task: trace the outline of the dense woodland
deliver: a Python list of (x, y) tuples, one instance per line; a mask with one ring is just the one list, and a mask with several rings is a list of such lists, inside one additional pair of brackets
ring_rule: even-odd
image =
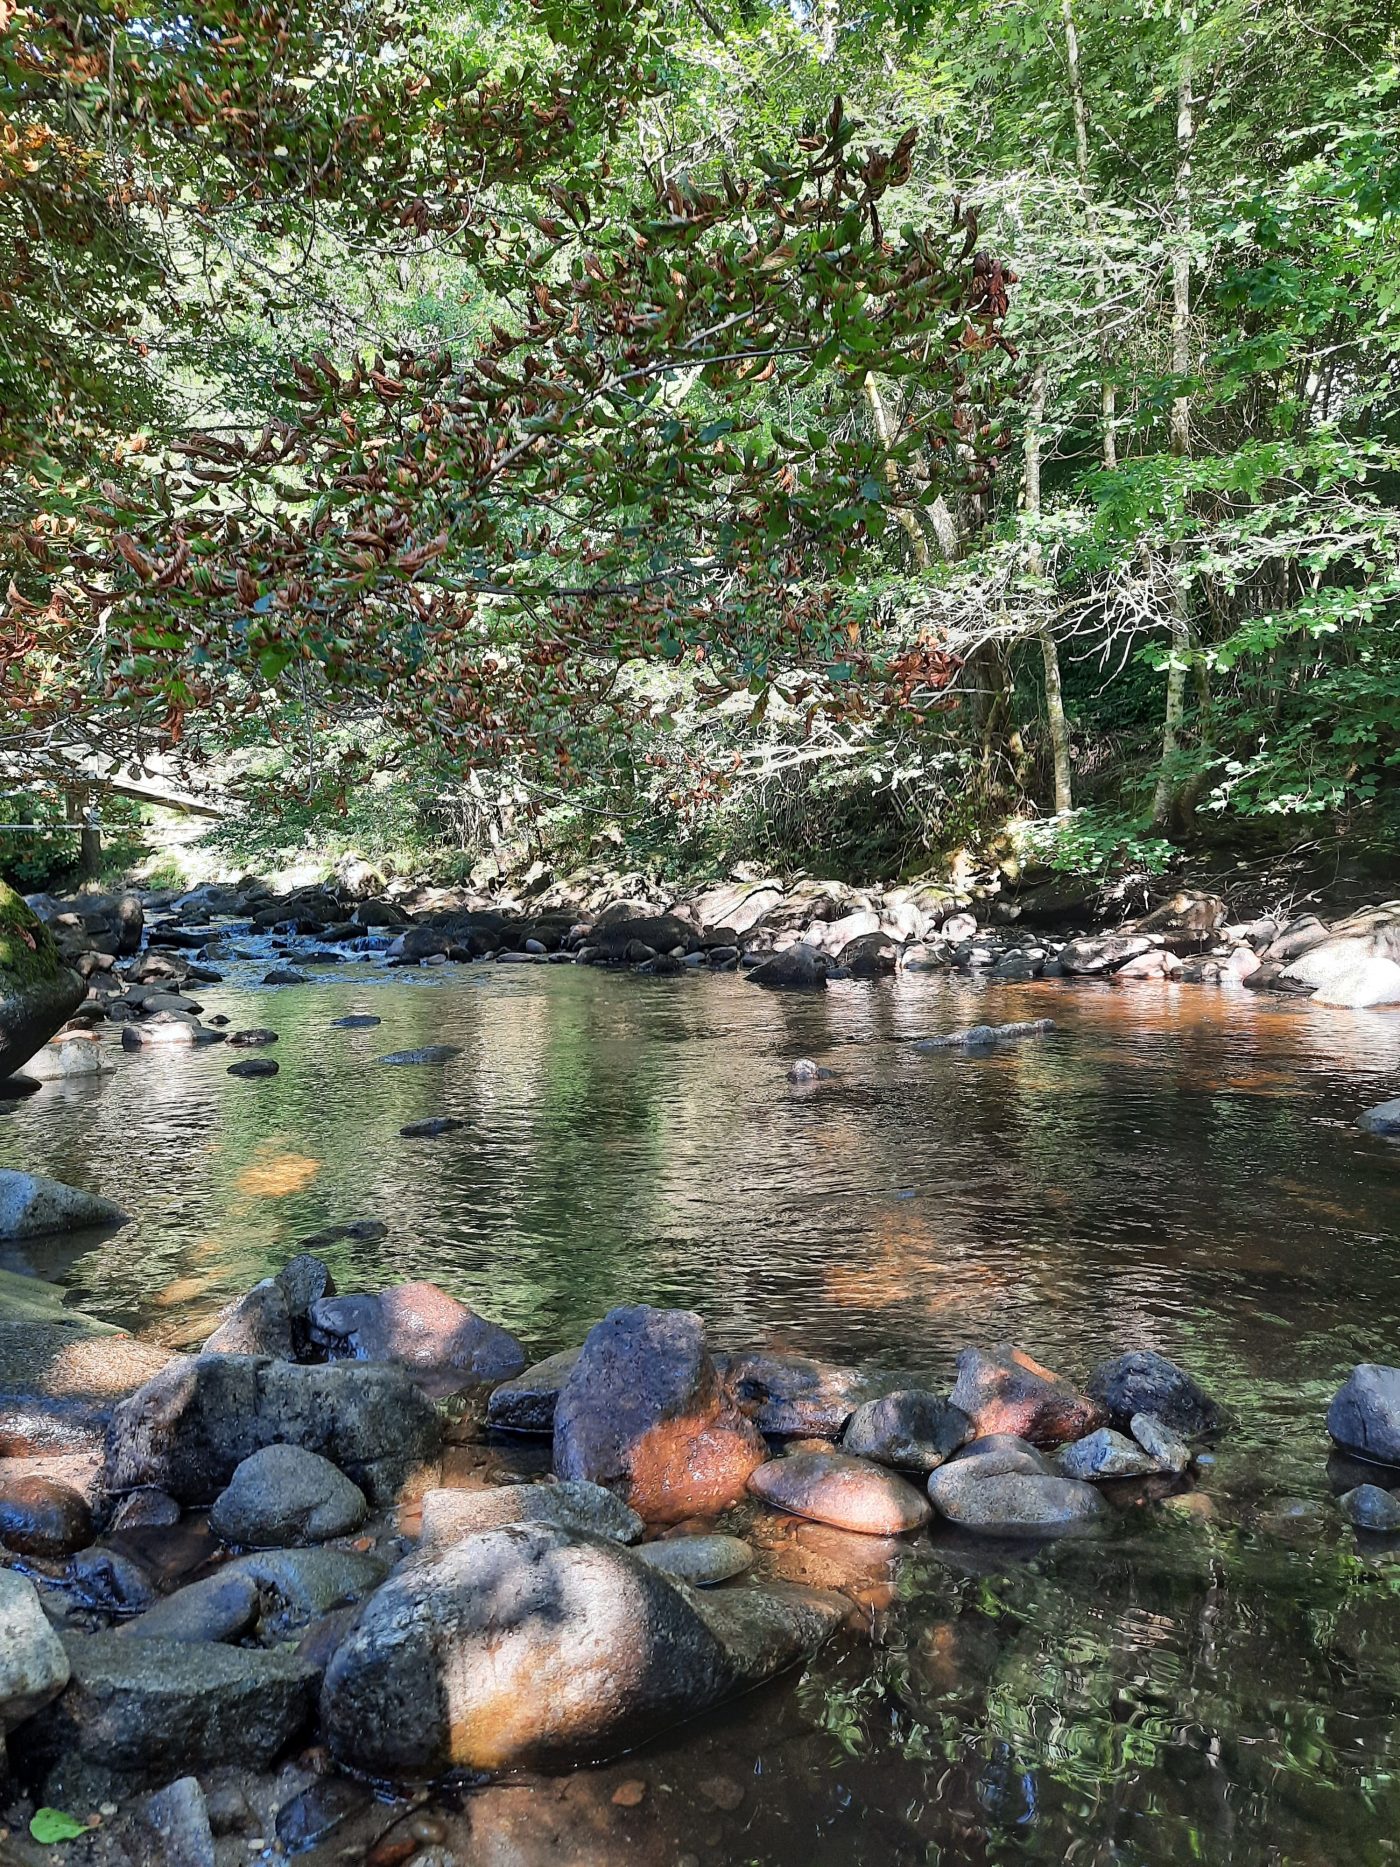
[(1015, 822), (1022, 847), (1086, 869), (1234, 824), (1387, 825), (1400, 755), (1400, 344), (1400, 34), (1391, 8), (1354, 0), (687, 0), (501, 0), (489, 5), (0, 3), (0, 771), (23, 816), (61, 810), (74, 777), (158, 771), (244, 805), (247, 823), (354, 834), (629, 849), (696, 871), (742, 856), (895, 873)]

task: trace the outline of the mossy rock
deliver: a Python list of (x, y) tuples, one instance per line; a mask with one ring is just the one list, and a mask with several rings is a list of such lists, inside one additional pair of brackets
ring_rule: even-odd
[(86, 987), (81, 978), (64, 964), (52, 934), (16, 892), (0, 881), (0, 1080), (16, 1071), (70, 1018), (85, 995)]

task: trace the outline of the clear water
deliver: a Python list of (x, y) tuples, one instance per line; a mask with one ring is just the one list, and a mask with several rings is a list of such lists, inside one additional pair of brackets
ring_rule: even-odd
[[(1115, 1350), (1150, 1345), (1181, 1361), (1232, 1406), (1236, 1422), (1185, 1508), (1125, 1501), (1107, 1537), (1016, 1552), (937, 1535), (899, 1546), (756, 1522), (771, 1572), (842, 1583), (869, 1612), (866, 1633), (839, 1641), (807, 1671), (636, 1759), (575, 1781), (569, 1859), (741, 1862), (1384, 1862), (1400, 1852), (1400, 1545), (1361, 1542), (1335, 1511), (1322, 1422), (1328, 1396), (1357, 1359), (1400, 1360), (1400, 1149), (1351, 1127), (1359, 1108), (1400, 1092), (1400, 1018), (1186, 987), (1045, 984), (994, 989), (936, 979), (836, 986), (820, 997), (769, 995), (732, 976), (651, 980), (565, 967), (478, 967), (408, 974), (351, 963), (296, 988), (208, 987), (206, 1009), (280, 1031), (275, 1080), (231, 1080), (226, 1049), (123, 1055), (114, 1079), (58, 1086), (0, 1108), (0, 1162), (49, 1172), (119, 1199), (135, 1222), (103, 1240), (58, 1241), (12, 1261), (68, 1284), (96, 1309), (174, 1342), (195, 1338), (213, 1312), (325, 1225), (377, 1217), (388, 1238), (326, 1249), (341, 1289), (430, 1277), (549, 1353), (574, 1342), (613, 1303), (640, 1300), (698, 1308), (719, 1347), (759, 1343), (876, 1364), (945, 1385), (960, 1346), (1010, 1337), (1073, 1378)], [(919, 1052), (905, 1040), (982, 1020), (1054, 1016), (1061, 1033), (988, 1053)], [(383, 1053), (443, 1041), (462, 1048), (447, 1066), (378, 1068)], [(401, 1140), (403, 1122), (443, 1112), (467, 1125), (436, 1141)], [(833, 1082), (798, 1092), (784, 1078), (798, 1055), (831, 1065)], [(640, 1771), (652, 1788), (640, 1809), (613, 1809), (611, 1787)], [(369, 1031), (334, 1031), (333, 1018), (369, 1010), (384, 1021)], [(733, 1809), (706, 1799), (715, 1772), (744, 1793)]]

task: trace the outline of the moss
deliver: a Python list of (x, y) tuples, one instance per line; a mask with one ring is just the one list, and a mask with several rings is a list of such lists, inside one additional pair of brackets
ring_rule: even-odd
[(20, 987), (51, 982), (61, 975), (62, 961), (52, 934), (15, 891), (0, 880), (0, 992)]

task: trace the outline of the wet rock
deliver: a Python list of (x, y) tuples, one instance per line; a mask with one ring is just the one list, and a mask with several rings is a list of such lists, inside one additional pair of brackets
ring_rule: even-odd
[(1336, 1444), (1359, 1457), (1376, 1463), (1400, 1465), (1400, 1368), (1364, 1362), (1355, 1367), (1330, 1404), (1326, 1420), (1327, 1431)]
[(1098, 1365), (1085, 1383), (1088, 1394), (1103, 1407), (1115, 1428), (1130, 1430), (1132, 1417), (1139, 1413), (1149, 1414), (1188, 1439), (1215, 1431), (1223, 1422), (1222, 1410), (1189, 1374), (1160, 1354), (1150, 1351), (1132, 1351)]
[(412, 1121), (402, 1126), (399, 1131), (402, 1138), (435, 1138), (460, 1129), (466, 1125), (462, 1119), (448, 1116), (435, 1116)]
[(773, 989), (825, 989), (828, 981), (829, 962), (824, 954), (816, 948), (798, 943), (764, 960), (748, 974), (749, 983)]
[(260, 1593), (260, 1629), (265, 1638), (284, 1639), (340, 1608), (361, 1601), (383, 1582), (389, 1564), (377, 1554), (334, 1548), (264, 1550), (236, 1558), (219, 1572), (224, 1577), (250, 1577)]
[(1152, 950), (1154, 943), (1150, 937), (1118, 934), (1106, 934), (1070, 940), (1060, 951), (1059, 960), (1065, 972), (1078, 975), (1095, 975), (1114, 972), (1128, 961)]
[(1344, 1494), (1339, 1500), (1340, 1507), (1356, 1527), (1378, 1533), (1392, 1533), (1400, 1529), (1400, 1500), (1391, 1492), (1371, 1483), (1365, 1483)]
[(379, 1016), (371, 1014), (353, 1014), (332, 1021), (331, 1028), (352, 1029), (366, 1029), (379, 1026), (383, 1021)]
[(139, 949), (145, 922), (144, 909), (139, 897), (127, 891), (118, 899), (112, 913), (112, 925), (116, 937), (117, 953), (122, 956), (134, 955)]
[[(494, 1771), (528, 1764), (590, 1761), (628, 1747), (751, 1686), (815, 1649), (834, 1625), (840, 1611), (825, 1597), (745, 1589), (701, 1597), (670, 1582), (621, 1547), (549, 1525), (532, 1523), (483, 1532), (447, 1549), (409, 1560), (373, 1597), (329, 1664), (322, 1699), (323, 1726), (333, 1755), (352, 1768), (391, 1777), (462, 1767)], [(437, 1680), (437, 1691), (423, 1692), (422, 1680)]]
[(389, 1053), (377, 1059), (380, 1065), (404, 1065), (445, 1063), (460, 1054), (460, 1046), (437, 1044), (414, 1049)]
[(634, 1553), (641, 1560), (664, 1575), (694, 1587), (714, 1586), (739, 1576), (752, 1566), (755, 1552), (748, 1543), (737, 1537), (720, 1534), (701, 1534), (671, 1537), (638, 1546)]
[(1091, 1484), (1052, 1475), (1029, 1444), (1021, 1452), (1005, 1445), (975, 1458), (962, 1453), (933, 1473), (928, 1482), (929, 1497), (941, 1517), (971, 1532), (1009, 1537), (1050, 1535), (1090, 1525), (1104, 1510), (1099, 1494)]
[(120, 1550), (93, 1545), (74, 1554), (68, 1568), (68, 1580), (75, 1594), (88, 1605), (119, 1614), (139, 1614), (154, 1604), (157, 1593), (152, 1577), (142, 1565)]
[(839, 953), (840, 962), (853, 979), (866, 979), (884, 977), (894, 973), (898, 968), (901, 952), (901, 945), (885, 931), (876, 931), (862, 935), (840, 947), (829, 949)]
[(226, 1542), (253, 1548), (284, 1547), (315, 1543), (350, 1534), (364, 1522), (368, 1508), (362, 1491), (321, 1455), (293, 1445), (268, 1445), (241, 1462), (209, 1512), (210, 1528)]
[(787, 1072), (787, 1081), (796, 1084), (806, 1084), (832, 1079), (834, 1073), (831, 1069), (818, 1065), (810, 1059), (799, 1059), (790, 1066)]
[(555, 1483), (497, 1486), (481, 1490), (435, 1489), (426, 1492), (421, 1501), (421, 1542), (426, 1547), (443, 1547), (476, 1532), (518, 1522), (549, 1523), (623, 1544), (635, 1544), (645, 1530), (642, 1519), (611, 1492), (588, 1481), (563, 1481)]
[(180, 1522), (181, 1513), (179, 1504), (167, 1494), (155, 1488), (146, 1488), (129, 1494), (120, 1501), (112, 1515), (110, 1529), (115, 1532), (147, 1528), (168, 1528)]
[(920, 1040), (914, 1046), (919, 1049), (948, 1048), (975, 1049), (992, 1046), (998, 1043), (1030, 1037), (1048, 1035), (1056, 1031), (1056, 1022), (1050, 1018), (993, 1025), (982, 1024), (939, 1036)]
[(122, 1046), (124, 1050), (137, 1051), (146, 1049), (199, 1047), (218, 1041), (222, 1034), (204, 1030), (192, 1015), (173, 1012), (159, 1012), (137, 1024), (126, 1023), (122, 1029)]
[(1331, 937), (1288, 963), (1281, 976), (1284, 982), (1312, 988), (1315, 1003), (1339, 1007), (1359, 1008), (1400, 1003), (1400, 907), (1389, 910), (1375, 910), (1353, 919), (1358, 924), (1355, 932), (1333, 928)]
[(878, 1536), (900, 1535), (923, 1525), (931, 1514), (927, 1500), (905, 1480), (877, 1464), (842, 1453), (823, 1451), (797, 1453), (762, 1464), (749, 1478), (749, 1490), (768, 1503), (793, 1514), (838, 1528)]
[(320, 1453), (349, 1476), (374, 1503), (393, 1501), (412, 1465), (435, 1452), (441, 1438), (437, 1413), (404, 1369), (391, 1365), (340, 1364), (308, 1367), (250, 1356), (216, 1354), (173, 1359), (154, 1379), (116, 1405), (108, 1432), (104, 1481), (109, 1491), (120, 1492), (155, 1484), (185, 1504), (212, 1503), (245, 1457), (279, 1441)]
[(308, 975), (294, 968), (283, 967), (270, 969), (264, 976), (262, 981), (263, 985), (280, 986), (298, 985), (311, 982)]
[(160, 1867), (216, 1867), (215, 1845), (204, 1793), (196, 1777), (186, 1776), (141, 1799), (133, 1812), (133, 1824), (149, 1852), (145, 1857)]
[(192, 1582), (161, 1599), (143, 1613), (125, 1622), (119, 1630), (127, 1639), (156, 1639), (186, 1643), (239, 1641), (256, 1627), (261, 1611), (261, 1595), (254, 1576), (225, 1569)]
[(854, 1412), (846, 1424), (841, 1441), (843, 1451), (889, 1466), (926, 1473), (935, 1469), (971, 1437), (974, 1429), (969, 1417), (942, 1397), (924, 1390), (906, 1389), (866, 1402)]
[(1356, 1125), (1364, 1131), (1385, 1136), (1400, 1136), (1400, 1097), (1374, 1106), (1357, 1117)]
[(552, 1436), (558, 1395), (579, 1360), (580, 1349), (564, 1351), (526, 1369), (523, 1373), (497, 1386), (491, 1394), (487, 1408), (487, 1424), (492, 1430)]
[(758, 1350), (744, 1352), (721, 1359), (722, 1378), (740, 1409), (767, 1436), (836, 1438), (856, 1408), (879, 1392), (880, 1380), (853, 1369), (794, 1354)]
[(17, 893), (0, 880), (0, 1081), (18, 1071), (75, 1012), (87, 992), (84, 980), (64, 964), (55, 937)]
[(84, 1229), (117, 1226), (129, 1222), (129, 1215), (112, 1201), (39, 1175), (10, 1169), (0, 1169), (0, 1239), (19, 1240)]
[(39, 1083), (109, 1075), (115, 1074), (116, 1062), (99, 1038), (87, 1033), (72, 1032), (61, 1035), (42, 1047), (26, 1062), (24, 1072), (27, 1077)]
[(1176, 1475), (1184, 1474), (1191, 1462), (1191, 1452), (1186, 1440), (1153, 1414), (1137, 1413), (1130, 1420), (1130, 1431), (1133, 1438), (1151, 1458), (1159, 1470)]
[(724, 1387), (707, 1348), (703, 1321), (691, 1312), (639, 1306), (615, 1309), (591, 1330), (557, 1399), (554, 1430), (554, 1465), (558, 1476), (604, 1484), (648, 1520), (671, 1521), (722, 1508), (742, 1494), (748, 1475), (767, 1455), (761, 1434), (745, 1419)]
[(231, 1033), (227, 1040), (231, 1047), (263, 1047), (275, 1044), (279, 1041), (278, 1033), (262, 1026), (237, 1030)]
[(413, 1369), (437, 1387), (448, 1389), (510, 1378), (525, 1368), (527, 1356), (515, 1335), (484, 1318), (431, 1283), (415, 1282), (395, 1286), (378, 1294), (324, 1298), (311, 1306), (311, 1336), (333, 1359), (345, 1357), (376, 1363), (396, 1363)]
[(1159, 1468), (1154, 1460), (1137, 1442), (1105, 1426), (1064, 1448), (1060, 1456), (1060, 1469), (1063, 1476), (1073, 1479), (1092, 1481), (1141, 1476), (1156, 1472)]
[(7, 1569), (0, 1569), (0, 1737), (36, 1713), (62, 1692), (70, 1676), (69, 1662), (63, 1647), (43, 1611), (33, 1584), (25, 1577)]
[(972, 1419), (978, 1436), (1007, 1433), (1045, 1446), (1080, 1438), (1103, 1422), (1104, 1408), (1091, 1397), (1077, 1393), (1069, 1384), (1006, 1342), (989, 1351), (970, 1347), (957, 1358), (958, 1379), (949, 1400)]
[(67, 1636), (64, 1642), (72, 1674), (68, 1688), (48, 1715), (47, 1742), (113, 1769), (143, 1772), (176, 1766), (198, 1768), (234, 1764), (252, 1768), (267, 1767), (305, 1726), (312, 1711), (316, 1674), (306, 1662), (287, 1654), (213, 1644), (199, 1645), (153, 1639), (128, 1639), (117, 1633)]
[(18, 1554), (46, 1557), (66, 1555), (90, 1542), (93, 1532), (92, 1514), (85, 1498), (74, 1488), (41, 1476), (10, 1476), (0, 1482), (0, 1545)]
[(284, 1290), (275, 1277), (264, 1280), (226, 1309), (219, 1327), (205, 1342), (202, 1354), (260, 1355), (284, 1359), (293, 1358), (294, 1347), (291, 1315)]
[(293, 1855), (307, 1849), (330, 1834), (343, 1822), (368, 1807), (371, 1794), (366, 1787), (334, 1775), (321, 1777), (295, 1796), (277, 1812), (275, 1830), (280, 1852)]
[(234, 1077), (248, 1079), (273, 1077), (279, 1073), (280, 1066), (276, 1060), (269, 1058), (249, 1058), (237, 1062), (227, 1067), (227, 1074)]

